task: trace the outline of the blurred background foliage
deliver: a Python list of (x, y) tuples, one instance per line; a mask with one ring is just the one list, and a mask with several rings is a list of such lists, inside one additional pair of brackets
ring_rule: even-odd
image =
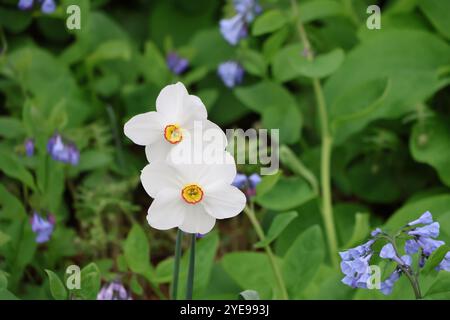
[[(146, 161), (141, 148), (133, 145), (122, 134), (123, 124), (133, 115), (154, 110), (156, 96), (165, 85), (180, 81), (204, 101), (211, 119), (223, 128), (280, 128), (281, 172), (263, 179), (253, 200), (265, 231), (269, 233), (292, 299), (386, 299), (378, 290), (354, 290), (341, 284), (342, 273), (330, 265), (323, 228), (317, 184), (320, 173), (320, 129), (311, 78), (321, 78), (329, 114), (329, 126), (334, 137), (331, 170), (334, 215), (340, 250), (359, 244), (376, 225), (392, 230), (430, 210), (441, 225), (441, 239), (450, 243), (450, 74), (450, 2), (439, 0), (357, 0), (298, 0), (299, 10), (314, 51), (317, 63), (309, 63), (303, 54), (304, 45), (300, 43), (290, 0), (260, 0), (263, 11), (248, 27), (248, 36), (233, 47), (220, 34), (219, 20), (234, 15), (232, 2), (205, 0), (110, 1), (106, 0), (56, 0), (56, 10), (50, 14), (42, 13), (36, 3), (32, 10), (20, 11), (15, 0), (0, 1), (0, 298), (43, 299), (95, 299), (101, 285), (115, 280), (123, 283), (135, 299), (167, 299), (172, 273), (175, 231), (163, 232), (150, 229), (144, 217), (151, 200), (140, 185), (139, 174)], [(255, 244), (258, 240), (245, 214), (219, 224), (214, 231), (199, 240), (194, 297), (206, 299), (234, 299), (245, 289), (256, 290), (263, 299), (279, 298), (267, 258)], [(48, 153), (48, 141), (56, 132), (75, 145), (81, 154), (76, 166), (54, 160)], [(37, 244), (29, 219), (35, 211), (43, 215), (53, 214), (56, 222), (49, 242)], [(228, 89), (216, 72), (219, 63), (236, 59), (245, 70), (243, 83)], [(75, 263), (82, 268), (82, 290), (65, 290), (66, 267)], [(382, 9), (382, 30), (368, 30), (366, 7), (377, 3)], [(66, 29), (66, 6), (76, 3), (81, 9), (81, 30)], [(170, 71), (165, 58), (173, 52), (188, 60), (189, 68), (180, 75)], [(408, 282), (402, 278), (389, 299), (413, 298)], [(34, 156), (26, 156), (25, 140), (34, 142)], [(258, 166), (239, 166), (239, 171), (249, 174), (258, 171)], [(422, 278), (427, 287), (435, 274)], [(187, 254), (182, 259), (182, 271), (187, 269)], [(433, 298), (448, 298), (448, 293)]]

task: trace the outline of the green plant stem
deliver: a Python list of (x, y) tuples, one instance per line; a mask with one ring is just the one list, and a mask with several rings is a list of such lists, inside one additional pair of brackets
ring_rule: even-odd
[(189, 265), (187, 281), (186, 290), (186, 300), (192, 300), (194, 283), (195, 260), (195, 253), (196, 239), (196, 235), (195, 233), (191, 235), (191, 245), (190, 252)]
[(173, 275), (172, 287), (172, 291), (171, 296), (172, 300), (176, 300), (177, 298), (178, 285), (179, 277), (179, 273), (181, 256), (182, 248), (181, 244), (182, 242), (183, 233), (179, 228), (177, 232), (177, 233), (175, 249), (174, 268)]
[[(277, 263), (274, 255), (271, 249), (270, 245), (265, 245), (264, 248), (271, 265), (274, 275), (278, 285), (281, 296), (283, 300), (288, 300), (289, 298), (284, 282), (281, 272)], [(244, 210), (253, 226), (260, 240), (260, 241), (264, 241), (265, 237), (264, 232), (255, 215), (254, 211), (250, 208), (247, 205)]]
[[(331, 179), (330, 166), (332, 146), (332, 137), (328, 123), (328, 117), (326, 103), (321, 84), (319, 79), (313, 78), (313, 86), (318, 109), (321, 129), (321, 137), (322, 141), (321, 146), (321, 179), (322, 207), (322, 212), (331, 262), (332, 262), (333, 266), (338, 267), (338, 259), (337, 255), (338, 251), (337, 238), (335, 227), (332, 204), (331, 187)], [(292, 9), (296, 18), (296, 23), (300, 39), (303, 44), (308, 61), (313, 61), (314, 58), (309, 40), (300, 18), (297, 2), (295, 0), (291, 0)]]
[(117, 123), (117, 121), (115, 113), (111, 105), (107, 105), (106, 109), (110, 122), (116, 147), (118, 159), (119, 166), (123, 169), (125, 168), (125, 163), (122, 146), (118, 128)]

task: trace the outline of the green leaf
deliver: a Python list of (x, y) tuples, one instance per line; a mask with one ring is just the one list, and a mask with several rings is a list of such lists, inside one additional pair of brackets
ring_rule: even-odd
[(130, 283), (130, 287), (133, 292), (134, 293), (138, 295), (142, 295), (143, 293), (143, 289), (141, 285), (138, 280), (138, 278), (136, 275), (132, 275)]
[[(417, 103), (429, 98), (435, 92), (445, 85), (446, 81), (441, 79), (437, 69), (450, 65), (450, 46), (432, 33), (416, 30), (395, 29), (378, 32), (374, 32), (372, 36), (364, 41), (349, 52), (343, 64), (326, 82), (324, 86), (324, 94), (329, 108), (331, 120), (357, 112), (357, 104), (349, 105), (342, 103), (336, 106), (336, 102), (344, 93), (349, 97), (363, 94), (361, 84), (367, 84), (378, 79), (389, 83), (389, 90), (381, 85), (381, 92), (386, 91), (385, 96), (374, 107), (364, 111), (346, 124), (347, 127), (354, 126), (351, 130), (347, 128), (345, 135), (355, 134), (363, 129), (371, 122), (380, 119), (394, 119), (415, 110)], [(342, 136), (334, 140), (335, 144), (343, 142), (347, 137)], [(366, 108), (369, 104), (360, 104), (358, 108)], [(373, 97), (373, 90), (368, 94)]]
[(100, 273), (98, 268), (95, 263), (91, 263), (85, 267), (81, 271), (81, 278), (80, 289), (77, 291), (81, 298), (88, 300), (95, 300), (100, 289), (101, 282)]
[(257, 242), (254, 246), (256, 248), (262, 248), (267, 246), (271, 244), (284, 230), (290, 223), (294, 219), (299, 215), (296, 211), (290, 211), (283, 213), (278, 213), (273, 220), (267, 233), (266, 238), (262, 241)]
[(450, 150), (450, 131), (449, 120), (437, 116), (432, 118), (416, 123), (413, 128), (410, 140), (410, 147), (411, 153), (414, 159), (420, 162), (429, 164), (431, 166), (436, 170), (442, 182), (448, 186), (450, 186), (450, 156), (448, 152), (441, 152), (444, 150)]
[(419, 6), (435, 28), (444, 36), (448, 39), (450, 39), (450, 21), (448, 18), (448, 14), (450, 11), (450, 2), (446, 1), (436, 0), (429, 0), (425, 1), (419, 1)]
[(147, 42), (145, 45), (144, 54), (142, 58), (142, 71), (144, 76), (146, 80), (160, 87), (164, 86), (168, 82), (170, 78), (170, 72), (166, 64), (165, 60), (163, 56), (156, 45), (152, 42)]
[(278, 10), (268, 10), (258, 17), (256, 19), (253, 25), (252, 32), (253, 36), (258, 36), (264, 34), (273, 32), (279, 29), (285, 25), (288, 21), (286, 16), (282, 12)]
[(450, 272), (440, 271), (442, 272), (439, 272), (437, 277), (436, 277), (434, 282), (428, 290), (425, 296), (429, 296), (434, 294), (445, 293), (450, 291)]
[(149, 245), (148, 240), (142, 228), (138, 224), (134, 224), (129, 233), (127, 238), (124, 243), (124, 252), (125, 258), (129, 267), (133, 272), (137, 273), (144, 274), (148, 272), (152, 269), (150, 264)]
[(316, 195), (308, 183), (302, 177), (281, 177), (272, 189), (260, 196), (257, 193), (255, 200), (257, 203), (265, 208), (278, 211), (282, 211), (295, 208), (314, 198)]
[(80, 161), (77, 167), (78, 172), (93, 170), (100, 168), (104, 168), (111, 164), (112, 160), (113, 160), (110, 152), (101, 151), (97, 150), (90, 150), (81, 153), (80, 157)]
[(267, 65), (265, 61), (263, 56), (258, 52), (254, 50), (248, 49), (239, 51), (239, 60), (242, 65), (247, 72), (253, 75), (263, 77), (266, 75)]
[[(424, 267), (421, 272), (425, 274), (427, 274), (433, 270), (441, 263), (445, 256), (450, 250), (450, 246), (446, 245), (442, 245), (436, 250), (431, 254), (427, 261), (425, 266)], [(449, 290), (447, 291), (450, 291), (450, 287)]]
[(329, 76), (337, 70), (344, 60), (344, 53), (342, 49), (335, 49), (329, 53), (318, 55), (313, 61), (309, 61), (302, 55), (303, 47), (304, 46), (296, 44), (294, 45), (289, 45), (278, 52), (273, 61), (273, 73), (278, 82), (285, 82), (296, 78), (300, 76), (304, 76), (312, 78), (321, 78)]
[(257, 291), (260, 295), (262, 299), (272, 299), (275, 293), (271, 290), (276, 290), (276, 284), (270, 264), (266, 254), (261, 253), (249, 252), (240, 251), (242, 252), (235, 252), (229, 253), (223, 256), (221, 261), (221, 265), (225, 271), (243, 290), (247, 288), (248, 289)]
[(299, 109), (295, 100), (290, 92), (280, 85), (269, 81), (263, 81), (248, 87), (243, 87), (237, 88), (234, 92), (237, 98), (246, 106), (250, 109), (263, 115), (263, 127), (275, 129), (280, 129), (280, 143), (295, 143), (299, 139), (302, 123), (302, 118)]
[(112, 40), (101, 43), (93, 53), (86, 58), (86, 63), (92, 67), (100, 62), (108, 60), (117, 60), (115, 59), (129, 60), (131, 56), (131, 50), (128, 43), (122, 40)]
[(19, 180), (31, 189), (35, 190), (35, 185), (33, 177), (30, 172), (26, 169), (19, 159), (14, 155), (4, 150), (0, 150), (0, 170), (4, 172), (6, 175)]
[(239, 293), (239, 300), (260, 300), (260, 297), (257, 291), (253, 290), (246, 290)]
[(4, 185), (0, 184), (0, 203), (2, 206), (2, 216), (6, 218), (15, 219), (26, 218), (26, 212), (24, 207), (19, 199), (12, 194), (6, 189)]
[(286, 285), (291, 298), (295, 299), (308, 285), (314, 277), (323, 261), (325, 256), (325, 248), (321, 230), (319, 226), (314, 225), (299, 235), (295, 241), (285, 254), (283, 264), (282, 270)]
[(12, 117), (0, 117), (0, 136), (2, 136), (6, 138), (18, 138), (24, 136), (25, 133), (22, 122)]
[(282, 175), (282, 171), (278, 170), (275, 174), (263, 176), (261, 181), (256, 187), (256, 194), (260, 196), (261, 196), (271, 190), (275, 185), (279, 179)]
[(8, 285), (8, 280), (6, 274), (2, 271), (0, 269), (0, 291), (2, 290), (6, 290)]
[(344, 246), (344, 248), (350, 248), (354, 246), (358, 243), (365, 239), (370, 231), (370, 221), (369, 223), (370, 215), (367, 213), (356, 213), (355, 218), (355, 225), (351, 237), (348, 241)]
[(2, 246), (11, 240), (11, 237), (10, 236), (6, 234), (1, 231), (0, 232), (0, 247)]
[(301, 2), (299, 5), (299, 10), (301, 13), (300, 19), (304, 24), (315, 20), (324, 18), (332, 16), (345, 15), (345, 10), (342, 5), (340, 1), (326, 0), (314, 0), (312, 1)]
[(53, 271), (46, 269), (45, 271), (47, 274), (49, 278), (50, 290), (52, 295), (55, 300), (66, 300), (67, 298), (67, 291), (64, 285), (60, 279)]

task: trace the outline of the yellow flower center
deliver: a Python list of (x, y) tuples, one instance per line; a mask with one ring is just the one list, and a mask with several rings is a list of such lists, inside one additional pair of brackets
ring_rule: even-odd
[(203, 197), (203, 191), (199, 185), (195, 184), (190, 184), (188, 185), (187, 185), (182, 189), (181, 194), (182, 198), (188, 203), (191, 204), (195, 204), (201, 201)]
[(174, 124), (170, 124), (172, 125), (167, 125), (164, 130), (164, 136), (167, 141), (172, 144), (176, 144), (180, 142), (181, 141), (183, 137), (181, 129), (178, 125)]

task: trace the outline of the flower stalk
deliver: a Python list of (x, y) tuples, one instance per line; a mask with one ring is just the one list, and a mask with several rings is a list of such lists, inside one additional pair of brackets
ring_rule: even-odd
[[(330, 160), (331, 160), (332, 138), (328, 123), (328, 117), (326, 103), (320, 81), (318, 78), (312, 78), (313, 86), (318, 109), (321, 129), (321, 137), (322, 141), (321, 146), (321, 179), (322, 207), (322, 213), (324, 222), (331, 262), (332, 262), (333, 266), (338, 267), (338, 259), (337, 254), (338, 250), (337, 239), (334, 220), (332, 204), (331, 187)], [(291, 3), (300, 39), (304, 46), (304, 51), (308, 61), (313, 61), (314, 58), (311, 46), (306, 32), (300, 19), (299, 11), (297, 3), (295, 0), (291, 0)]]
[[(268, 258), (279, 289), (279, 291), (283, 300), (288, 300), (289, 298), (279, 266), (276, 261), (273, 253), (271, 249), (270, 245), (265, 245), (264, 248)], [(260, 240), (260, 241), (264, 241), (265, 237), (264, 232), (256, 217), (253, 209), (248, 206), (244, 207), (244, 211), (247, 215)]]
[(181, 255), (182, 249), (181, 245), (182, 241), (183, 233), (179, 228), (177, 232), (175, 250), (174, 269), (173, 273), (172, 290), (171, 296), (172, 300), (176, 300), (177, 298), (178, 288), (179, 274)]
[(195, 260), (195, 253), (196, 239), (196, 235), (194, 232), (191, 236), (191, 248), (190, 252), (189, 265), (187, 281), (186, 292), (186, 300), (192, 300), (194, 283)]

